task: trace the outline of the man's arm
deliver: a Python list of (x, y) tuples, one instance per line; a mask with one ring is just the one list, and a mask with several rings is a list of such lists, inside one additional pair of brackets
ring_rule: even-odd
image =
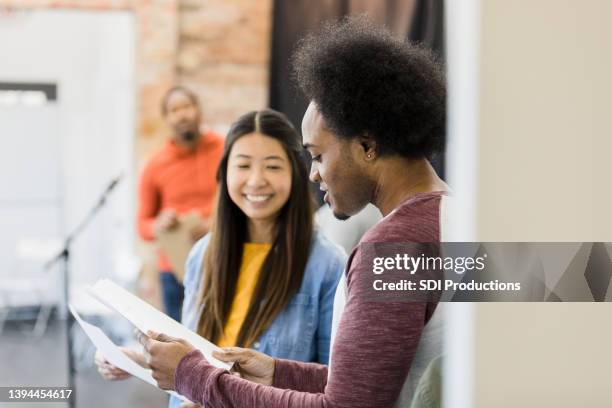
[(141, 176), (139, 184), (139, 198), (137, 222), (138, 232), (142, 239), (150, 241), (155, 239), (155, 227), (156, 217), (159, 211), (161, 203), (159, 191), (155, 183), (154, 184), (153, 171), (150, 165), (146, 165)]
[[(355, 262), (348, 273), (348, 298), (335, 341), (332, 355), (330, 380), (326, 385), (324, 392), (312, 393), (276, 388), (252, 383), (231, 375), (225, 370), (214, 368), (197, 352), (190, 353), (180, 361), (175, 374), (175, 389), (192, 400), (202, 402), (211, 407), (264, 407), (268, 408), (289, 407), (323, 407), (372, 408), (392, 406), (398, 398), (416, 352), (426, 320), (427, 303), (407, 302), (373, 302), (365, 300), (372, 294), (367, 279), (356, 279), (350, 275), (372, 273)], [(301, 377), (293, 371), (301, 369), (305, 363), (295, 363), (285, 369), (291, 372), (289, 383), (293, 383)]]
[(281, 359), (275, 359), (274, 376), (272, 386), (278, 388), (311, 393), (323, 393), (327, 384), (328, 370), (328, 366), (316, 363), (307, 363)]

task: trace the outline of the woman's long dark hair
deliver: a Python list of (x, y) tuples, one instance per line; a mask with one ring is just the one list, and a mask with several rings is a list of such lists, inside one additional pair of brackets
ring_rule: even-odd
[(289, 199), (281, 209), (276, 222), (276, 232), (271, 249), (263, 264), (246, 317), (238, 335), (236, 346), (248, 347), (257, 339), (283, 309), (300, 287), (310, 250), (313, 231), (313, 204), (308, 183), (308, 171), (302, 156), (301, 138), (284, 114), (271, 110), (249, 112), (239, 118), (230, 128), (225, 142), (224, 151), (217, 174), (219, 189), (215, 216), (211, 231), (210, 241), (204, 256), (202, 289), (200, 293), (200, 303), (205, 306), (198, 324), (198, 333), (215, 343), (221, 338), (231, 307), (240, 270), (244, 244), (247, 240), (247, 217), (230, 198), (227, 185), (227, 173), (228, 159), (234, 143), (242, 136), (253, 133), (259, 133), (277, 140), (283, 147), (289, 159), (292, 172), (291, 188)]

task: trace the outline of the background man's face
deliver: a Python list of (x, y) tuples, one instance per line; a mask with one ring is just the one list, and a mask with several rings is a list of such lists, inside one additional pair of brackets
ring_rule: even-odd
[(174, 136), (176, 139), (188, 142), (193, 140), (199, 136), (199, 131), (201, 117), (199, 107), (190, 97), (180, 90), (172, 93), (168, 98), (166, 104), (166, 109), (165, 118), (167, 123), (173, 131)]
[(354, 140), (343, 140), (334, 135), (326, 126), (322, 116), (318, 111), (315, 105), (311, 102), (304, 116), (302, 123), (303, 144), (313, 157), (310, 174), (311, 181), (319, 183), (321, 190), (326, 192), (324, 200), (331, 208), (336, 218), (341, 219), (346, 219), (360, 211), (371, 200), (373, 184), (358, 161), (360, 145)]

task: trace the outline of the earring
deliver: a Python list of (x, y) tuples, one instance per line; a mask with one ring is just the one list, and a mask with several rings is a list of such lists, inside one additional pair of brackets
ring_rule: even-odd
[(367, 158), (370, 159), (372, 158), (372, 154), (367, 154)]

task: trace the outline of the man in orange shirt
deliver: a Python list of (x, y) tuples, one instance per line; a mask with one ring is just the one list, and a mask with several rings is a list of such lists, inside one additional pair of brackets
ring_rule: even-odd
[[(177, 86), (170, 89), (162, 99), (161, 112), (172, 131), (172, 136), (159, 151), (152, 156), (146, 165), (141, 177), (139, 189), (138, 232), (143, 239), (151, 241), (156, 239), (160, 233), (174, 229), (181, 223), (181, 215), (193, 212), (199, 213), (202, 222), (190, 229), (194, 242), (208, 232), (215, 194), (217, 190), (216, 173), (223, 151), (224, 139), (212, 131), (201, 132), (201, 120), (200, 106), (197, 96), (187, 88)], [(180, 317), (183, 298), (183, 286), (178, 280), (166, 255), (160, 250), (158, 262), (164, 304), (167, 314), (178, 321)]]

